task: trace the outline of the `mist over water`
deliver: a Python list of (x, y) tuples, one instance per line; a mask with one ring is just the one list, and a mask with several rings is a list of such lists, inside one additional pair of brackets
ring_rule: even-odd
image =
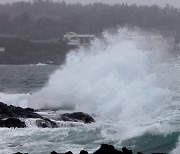
[[(180, 66), (178, 61), (170, 54), (171, 47), (171, 42), (158, 35), (145, 33), (139, 30), (134, 30), (126, 28), (121, 28), (115, 35), (104, 31), (103, 38), (99, 39), (95, 39), (90, 47), (82, 47), (69, 53), (66, 59), (66, 63), (53, 74), (51, 75), (47, 85), (38, 92), (31, 95), (27, 94), (18, 96), (16, 95), (13, 97), (17, 98), (16, 105), (20, 104), (22, 106), (29, 106), (35, 108), (65, 108), (92, 113), (102, 117), (118, 118), (124, 116), (129, 116), (140, 115), (154, 112), (157, 110), (163, 110), (166, 105), (170, 105), (173, 101), (173, 97), (179, 97), (179, 85), (180, 79), (179, 75), (180, 71)], [(5, 101), (9, 103), (9, 98)]]
[(180, 68), (177, 62), (169, 53), (171, 46), (171, 42), (157, 35), (149, 34), (124, 28), (125, 29), (119, 29), (118, 33), (112, 35), (107, 32), (104, 33), (104, 39), (96, 39), (89, 48), (83, 47), (77, 51), (73, 51), (67, 55), (66, 64), (51, 76), (47, 85), (40, 91), (28, 98), (28, 105), (37, 108), (68, 108), (95, 114), (104, 118), (108, 117), (113, 118), (127, 118), (127, 116), (142, 115), (147, 115), (147, 113), (151, 114), (157, 110), (163, 110), (168, 103), (172, 103), (173, 95), (176, 95), (179, 83), (179, 76)]
[[(174, 144), (177, 143), (177, 148), (173, 152), (178, 151), (179, 145), (176, 140), (178, 137), (178, 133), (174, 135), (172, 132), (179, 132), (180, 127), (180, 123), (179, 119), (180, 115), (179, 111), (180, 107), (179, 103), (180, 101), (180, 65), (178, 59), (172, 53), (173, 45), (171, 40), (165, 39), (159, 35), (146, 33), (139, 30), (134, 30), (126, 28), (122, 28), (115, 34), (104, 32), (102, 39), (96, 38), (89, 47), (82, 47), (69, 53), (66, 59), (66, 63), (51, 75), (47, 84), (40, 90), (31, 94), (12, 94), (0, 93), (1, 99), (5, 103), (40, 109), (44, 108), (48, 109), (57, 108), (86, 112), (90, 114), (95, 114), (97, 123), (87, 128), (98, 131), (97, 136), (101, 135), (103, 142), (107, 141), (120, 146), (123, 141), (149, 133), (153, 135), (160, 135), (156, 137), (165, 139), (164, 135), (169, 134), (166, 139), (170, 140), (172, 138), (173, 142), (170, 146), (174, 148)], [(158, 145), (152, 145), (148, 149), (152, 149)], [(162, 145), (162, 139), (160, 139), (158, 144)], [(152, 136), (146, 135), (145, 140)]]

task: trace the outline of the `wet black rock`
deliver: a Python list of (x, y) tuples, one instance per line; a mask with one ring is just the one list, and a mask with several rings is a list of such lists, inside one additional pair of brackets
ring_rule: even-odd
[(29, 153), (25, 153), (18, 152), (16, 153), (13, 154), (27, 154)]
[(54, 122), (49, 119), (45, 118), (44, 119), (40, 119), (36, 120), (36, 124), (38, 127), (45, 128), (56, 128), (59, 126)]
[(9, 117), (20, 118), (41, 118), (43, 117), (38, 114), (34, 112), (34, 109), (28, 108), (24, 108), (26, 109), (19, 107), (17, 107), (12, 105), (8, 105), (1, 102), (0, 103), (0, 119), (9, 118)]
[(82, 150), (82, 152), (81, 150), (79, 154), (88, 154), (88, 152), (84, 150)]
[(94, 154), (127, 154), (125, 153), (124, 153), (115, 149), (113, 145), (103, 144), (102, 144), (100, 148), (98, 150), (93, 153)]
[(49, 154), (60, 154), (54, 151)]
[[(113, 145), (103, 144), (102, 144), (100, 148), (92, 154), (133, 154), (132, 150), (130, 150), (125, 147), (122, 148), (122, 151), (120, 151), (116, 149), (115, 149)], [(88, 154), (88, 152), (83, 150), (78, 154)], [(56, 152), (57, 151), (53, 151), (49, 154), (61, 154)], [(74, 154), (70, 151), (67, 152), (63, 154)], [(27, 153), (23, 153), (17, 152), (19, 153), (13, 153), (16, 154), (29, 154)], [(144, 154), (141, 152), (137, 152), (139, 153), (133, 153), (136, 154)], [(151, 153), (154, 154), (166, 154), (164, 153)]]
[(70, 121), (77, 122), (81, 121), (85, 123), (90, 123), (95, 122), (94, 118), (93, 118), (89, 115), (85, 113), (81, 112), (76, 112), (72, 113), (66, 113), (61, 115), (60, 120), (65, 121)]
[(17, 107), (12, 105), (8, 105), (1, 102), (0, 103), (0, 127), (9, 127), (7, 128), (13, 127), (22, 128), (26, 127), (25, 122), (22, 122), (19, 118), (27, 119), (28, 118), (37, 118), (38, 120), (36, 122), (37, 126), (39, 127), (46, 128), (44, 127), (55, 128), (59, 126), (54, 122), (47, 118), (45, 118), (40, 115), (36, 113), (35, 114), (35, 110), (30, 108), (25, 108)]
[(74, 154), (70, 151), (69, 151), (64, 154)]
[(122, 150), (124, 154), (133, 154), (132, 151), (133, 150), (129, 150), (125, 147), (123, 147)]
[(167, 154), (165, 153), (151, 153), (154, 154)]
[(23, 122), (20, 120), (16, 118), (8, 118), (4, 120), (0, 120), (0, 127), (5, 127), (12, 128), (10, 127), (17, 128), (25, 128), (26, 127), (25, 122)]
[(24, 109), (28, 112), (35, 112), (35, 110), (31, 108), (26, 108)]
[[(0, 127), (14, 127), (23, 128), (25, 127), (25, 123), (20, 120), (20, 118), (24, 119), (31, 118), (36, 118), (36, 124), (38, 127), (47, 128), (56, 128), (58, 127), (57, 123), (36, 113), (34, 109), (30, 108), (25, 108), (17, 107), (12, 105), (8, 105), (1, 102), (0, 103)], [(95, 120), (89, 115), (85, 113), (81, 112), (75, 112), (73, 113), (66, 113), (61, 115), (59, 119), (59, 120), (64, 121), (80, 122), (89, 123), (95, 122)], [(16, 118), (14, 119), (10, 119), (10, 120), (7, 118)], [(7, 121), (5, 120), (8, 119)]]

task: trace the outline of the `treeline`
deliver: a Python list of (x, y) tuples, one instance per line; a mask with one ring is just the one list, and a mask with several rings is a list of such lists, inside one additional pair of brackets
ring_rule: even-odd
[(32, 39), (38, 39), (61, 38), (64, 33), (71, 31), (79, 33), (90, 33), (97, 34), (101, 33), (105, 29), (115, 28), (118, 26), (136, 26), (148, 30), (157, 30), (163, 33), (163, 34), (167, 33), (173, 35), (178, 43), (180, 39), (180, 10), (168, 5), (167, 4), (165, 8), (161, 8), (155, 5), (151, 6), (142, 6), (122, 4), (109, 5), (101, 3), (97, 3), (84, 5), (78, 3), (76, 4), (67, 4), (64, 2), (53, 2), (49, 0), (35, 0), (32, 2), (18, 2), (11, 4), (0, 4), (0, 34), (7, 34), (14, 35), (21, 38)]
[(66, 57), (66, 54), (72, 47), (65, 45), (67, 44), (62, 41), (57, 42), (59, 43), (34, 43), (27, 40), (16, 38), (0, 38), (0, 46), (2, 46), (6, 48), (6, 51), (4, 52), (0, 52), (0, 64), (35, 64), (39, 63), (54, 64), (63, 64)]

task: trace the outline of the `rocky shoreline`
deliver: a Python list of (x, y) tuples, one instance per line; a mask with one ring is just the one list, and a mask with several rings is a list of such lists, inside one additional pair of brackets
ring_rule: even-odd
[[(0, 127), (15, 128), (23, 128), (27, 127), (26, 122), (27, 119), (34, 119), (35, 121), (36, 126), (42, 128), (57, 128), (62, 126), (58, 125), (57, 121), (47, 117), (39, 114), (39, 110), (37, 111), (31, 108), (27, 108), (17, 107), (12, 105), (8, 105), (4, 103), (0, 102)], [(67, 122), (75, 122), (73, 123), (80, 122), (86, 124), (95, 122), (95, 119), (91, 116), (85, 113), (81, 112), (73, 112), (71, 113), (64, 113), (59, 115), (58, 117), (58, 121)], [(133, 154), (132, 150), (129, 150), (125, 147), (122, 148), (121, 151), (115, 149), (113, 145), (103, 144), (102, 144), (100, 148), (92, 154)], [(83, 150), (78, 154), (88, 154), (88, 152)], [(13, 154), (27, 154), (29, 153), (25, 153), (17, 152)], [(59, 153), (54, 151), (49, 154), (61, 154)], [(70, 151), (67, 152), (63, 154), (74, 154)], [(138, 152), (137, 154), (143, 154), (142, 152)], [(157, 153), (152, 153), (155, 154), (159, 154)]]
[[(121, 151), (114, 148), (116, 147), (112, 146), (114, 145), (102, 144), (100, 148), (93, 153), (92, 154), (133, 154), (132, 150), (130, 150), (125, 147), (122, 148)], [(83, 150), (78, 154), (91, 154), (86, 151), (84, 150)], [(59, 153), (54, 151), (49, 154), (61, 154)], [(65, 153), (62, 154), (74, 154), (70, 151), (69, 151)], [(16, 152), (18, 153), (13, 153), (16, 154), (27, 154), (29, 153), (24, 153)], [(143, 154), (142, 152), (138, 152), (137, 154)], [(159, 154), (157, 153), (152, 153), (155, 154)], [(162, 152), (161, 154), (163, 154)]]
[[(116, 148), (112, 145), (104, 144), (102, 144), (100, 148), (93, 153), (91, 153), (92, 154), (136, 154), (134, 153), (133, 152), (133, 151), (128, 149), (125, 147), (124, 147), (120, 150), (114, 149)], [(90, 153), (86, 152), (88, 151), (83, 150), (78, 154), (90, 154)], [(63, 154), (74, 154), (70, 151), (69, 151), (65, 153), (60, 153)], [(54, 151), (49, 154), (61, 154), (55, 151)], [(24, 153), (16, 152), (18, 153), (13, 153), (16, 154), (27, 154), (29, 153)], [(165, 153), (151, 153), (154, 154), (167, 154)], [(143, 154), (145, 153), (140, 152), (137, 152), (137, 154)]]
[[(30, 108), (25, 108), (17, 107), (12, 105), (8, 105), (1, 102), (0, 103), (0, 127), (15, 128), (23, 128), (27, 127), (25, 123), (25, 120), (28, 119), (35, 119), (35, 122), (37, 127), (46, 128), (55, 128), (59, 127), (55, 120), (50, 119), (39, 114), (34, 109)], [(94, 118), (87, 114), (82, 112), (75, 112), (71, 113), (66, 113), (59, 115), (58, 121), (64, 121), (79, 122), (86, 123), (84, 124), (95, 122)]]

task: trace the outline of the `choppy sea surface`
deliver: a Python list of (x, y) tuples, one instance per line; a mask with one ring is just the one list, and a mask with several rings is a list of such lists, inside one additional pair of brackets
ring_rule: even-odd
[[(49, 117), (59, 112), (83, 111), (94, 116), (96, 121), (95, 123), (86, 125), (81, 123), (62, 122), (60, 128), (37, 128), (31, 119), (26, 121), (28, 128), (18, 129), (14, 129), (0, 128), (0, 154), (11, 154), (14, 152), (27, 152), (31, 154), (48, 154), (52, 151), (63, 153), (70, 150), (76, 154), (83, 149), (92, 152), (99, 148), (102, 143), (113, 144), (117, 149), (121, 149), (124, 145), (135, 152), (140, 151), (145, 153), (162, 152), (176, 154), (180, 154), (180, 68), (179, 59), (170, 54), (171, 45), (168, 40), (158, 37), (153, 34), (144, 34), (139, 31), (124, 29), (120, 29), (118, 34), (114, 34), (104, 33), (104, 40), (96, 39), (89, 48), (83, 47), (75, 51), (70, 52), (67, 56), (66, 62), (63, 66), (45, 65), (26, 65), (22, 66), (0, 65), (0, 101), (9, 104), (25, 107), (31, 107), (37, 109), (47, 109), (41, 113)], [(55, 111), (51, 109), (64, 109), (67, 111)]]

